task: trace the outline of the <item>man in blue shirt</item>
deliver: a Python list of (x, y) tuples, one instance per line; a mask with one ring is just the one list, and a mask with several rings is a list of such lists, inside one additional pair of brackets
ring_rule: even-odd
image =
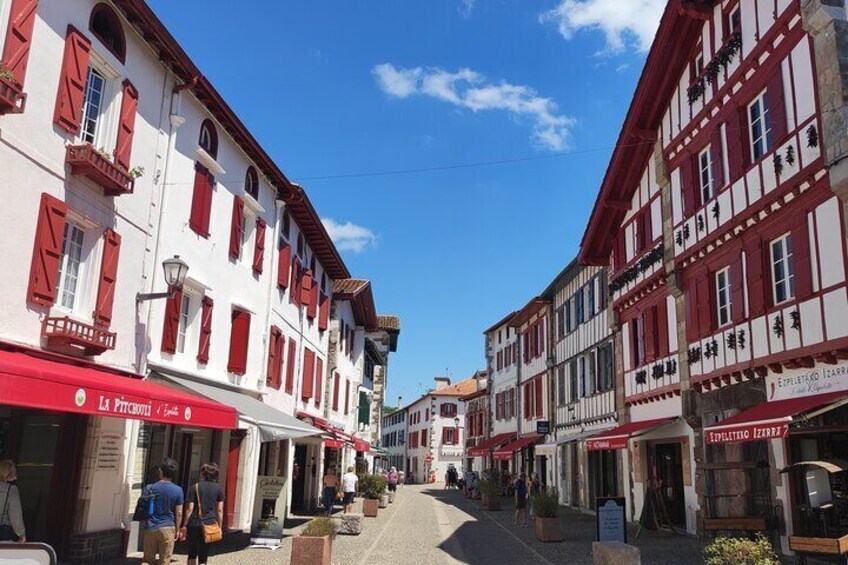
[(514, 486), (515, 496), (515, 526), (528, 527), (526, 511), (526, 506), (528, 494), (528, 490), (525, 473), (521, 473)]
[(175, 543), (177, 529), (176, 525), (182, 523), (182, 513), (184, 501), (184, 496), (182, 488), (172, 482), (177, 473), (177, 462), (170, 458), (165, 458), (159, 468), (160, 481), (146, 487), (144, 491), (154, 495), (153, 513), (148, 519), (143, 543), (144, 555), (143, 563), (147, 565), (170, 565)]

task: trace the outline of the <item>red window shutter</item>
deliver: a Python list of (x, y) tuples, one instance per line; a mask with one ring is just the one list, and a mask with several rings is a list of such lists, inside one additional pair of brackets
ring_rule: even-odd
[(127, 172), (130, 168), (132, 144), (138, 103), (138, 92), (129, 80), (123, 81), (123, 90), (119, 124), (115, 152), (115, 163)]
[(350, 379), (346, 379), (345, 396), (344, 413), (345, 415), (349, 414), (350, 403), (351, 387)]
[(768, 113), (772, 136), (773, 146), (776, 147), (780, 145), (786, 136), (787, 132), (787, 121), (785, 103), (785, 98), (782, 71), (782, 65), (778, 65), (777, 69), (767, 85), (767, 93)]
[(242, 198), (238, 196), (234, 196), (230, 237), (229, 246), (229, 257), (234, 260), (238, 260), (240, 256), (245, 227), (244, 208), (244, 202)]
[(294, 339), (289, 339), (288, 346), (288, 355), (286, 365), (286, 382), (285, 391), (289, 394), (293, 394), (294, 388), (295, 363), (296, 357), (296, 351), (297, 345)]
[(23, 87), (31, 45), (38, 0), (13, 0), (10, 9), (10, 16), (4, 48), (2, 60), (8, 70), (12, 73), (14, 81)]
[(228, 366), (228, 372), (241, 375), (246, 374), (249, 339), (250, 321), (251, 317), (250, 313), (239, 310), (233, 310), (232, 315), (232, 320)]
[(108, 328), (111, 323), (119, 257), (121, 241), (120, 235), (108, 228), (104, 234), (104, 241), (99, 282), (95, 309), (93, 315), (95, 322)]
[(320, 358), (316, 358), (315, 383), (315, 402), (316, 406), (320, 406), (322, 402), (324, 393), (323, 368), (323, 360)]
[(58, 276), (64, 238), (65, 219), (67, 214), (67, 207), (65, 203), (45, 193), (42, 193), (39, 209), (39, 213), (35, 236), (27, 295), (27, 301), (32, 303), (49, 306), (55, 302), (58, 283)]
[(681, 178), (683, 202), (683, 213), (686, 217), (690, 216), (697, 210), (699, 202), (698, 194), (699, 192), (698, 185), (699, 174), (698, 165), (698, 155), (690, 155), (681, 163)]
[(696, 280), (698, 303), (698, 335), (702, 337), (710, 334), (711, 329), (711, 325), (713, 306), (714, 301), (712, 299), (714, 292), (710, 289), (714, 289), (714, 281), (712, 273), (704, 273)]
[(543, 386), (541, 377), (537, 377), (534, 384), (535, 391), (536, 417), (540, 419), (543, 415)]
[(173, 354), (176, 352), (176, 347), (179, 324), (179, 320), (182, 301), (182, 288), (176, 288), (173, 293), (166, 301), (161, 348), (161, 352)]
[(315, 319), (318, 313), (319, 291), (319, 286), (318, 282), (313, 280), (311, 286), (310, 294), (309, 299), (309, 303), (307, 307), (307, 317), (311, 319)]
[(531, 397), (531, 383), (527, 383), (524, 387), (524, 419), (530, 419)]
[(260, 274), (263, 272), (263, 268), (265, 247), (265, 235), (267, 223), (263, 218), (257, 218), (256, 222), (255, 245), (254, 251), (253, 270), (255, 273)]
[(276, 326), (272, 326), (270, 330), (268, 365), (266, 373), (266, 386), (279, 389), (279, 373), (281, 364), (281, 360), (279, 356), (278, 344), (282, 337), (282, 332)]
[(656, 346), (655, 326), (656, 308), (654, 307), (649, 307), (644, 313), (644, 318), (645, 326), (644, 330), (645, 346), (645, 361), (650, 362), (655, 360), (657, 355)]
[(337, 412), (339, 408), (339, 402), (340, 376), (336, 371), (333, 376), (333, 391), (332, 410)]
[(448, 442), (448, 429), (450, 428), (444, 427), (446, 428), (442, 428), (442, 444), (447, 444)]
[(763, 270), (767, 263), (766, 257), (768, 253), (760, 239), (756, 238), (745, 242), (746, 264), (746, 279), (745, 283), (748, 287), (749, 313), (751, 318), (758, 317), (764, 313), (766, 305), (765, 296), (766, 284), (766, 278)]
[(666, 357), (670, 352), (668, 322), (668, 309), (666, 300), (663, 299), (657, 304), (655, 317), (657, 341), (657, 357)]
[(279, 250), (277, 281), (278, 288), (284, 289), (288, 287), (291, 268), (292, 250), (290, 244), (286, 243), (281, 243)]
[(60, 79), (54, 115), (54, 123), (71, 134), (78, 134), (80, 127), (80, 122), (84, 100), (84, 90), (86, 85), (91, 46), (90, 41), (72, 26), (68, 26)]
[(318, 324), (319, 330), (324, 331), (328, 329), (329, 325), (329, 321), (330, 301), (329, 297), (322, 293), (320, 295), (319, 318)]
[(313, 280), (312, 277), (312, 271), (309, 269), (305, 269), (300, 276), (301, 281), (300, 284), (300, 304), (309, 307), (312, 291)]
[(212, 298), (208, 296), (204, 296), (202, 300), (201, 320), (199, 342), (197, 359), (200, 363), (207, 364), (209, 359), (209, 355), (212, 329), (212, 317), (214, 302)]
[(300, 305), (301, 293), (300, 287), (301, 281), (301, 265), (299, 259), (294, 258), (292, 263), (289, 295), (290, 303), (293, 304)]
[(645, 244), (646, 247), (653, 243), (654, 239), (653, 234), (653, 221), (652, 217), (651, 206), (647, 205), (643, 212), (643, 221)]
[(791, 238), (792, 236), (792, 244), (795, 298), (799, 299), (804, 299), (812, 294), (812, 266), (811, 262), (808, 225), (806, 212), (801, 212), (796, 215), (792, 225)]
[(714, 192), (717, 192), (719, 188), (724, 187), (724, 171), (722, 151), (722, 144), (721, 127), (716, 127), (711, 138), (711, 149)]
[(731, 301), (731, 319), (737, 323), (744, 319), (744, 283), (742, 267), (741, 249), (739, 255), (735, 257), (729, 268), (730, 297)]
[(211, 212), (212, 186), (213, 188), (214, 178), (208, 170), (200, 164), (196, 162), (195, 167), (195, 176), (189, 224), (190, 228), (198, 234), (207, 239), (209, 235), (209, 228)]
[(315, 354), (309, 349), (305, 347), (303, 357), (302, 380), (301, 398), (304, 400), (308, 400), (313, 397), (313, 396), (315, 361)]

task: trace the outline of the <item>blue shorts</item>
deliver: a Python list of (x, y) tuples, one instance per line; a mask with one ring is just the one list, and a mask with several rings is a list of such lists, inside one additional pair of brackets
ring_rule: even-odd
[(355, 493), (353, 492), (345, 492), (343, 501), (344, 505), (348, 505), (353, 503), (355, 497)]

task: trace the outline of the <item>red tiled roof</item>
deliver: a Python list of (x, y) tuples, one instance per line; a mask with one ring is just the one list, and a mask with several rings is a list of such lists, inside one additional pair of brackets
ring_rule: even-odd
[(452, 396), (467, 396), (477, 391), (477, 378), (472, 377), (457, 383), (431, 392), (430, 394)]
[(333, 281), (333, 295), (341, 299), (345, 299), (345, 295), (351, 297), (359, 292), (369, 285), (369, 281), (361, 279), (339, 279)]
[(551, 303), (550, 300), (539, 297), (535, 297), (512, 317), (509, 323), (513, 327), (519, 327), (525, 323), (534, 315)]
[(377, 325), (379, 329), (389, 331), (395, 331), (399, 332), (401, 328), (400, 325), (400, 317), (393, 315), (377, 315)]
[(375, 331), (378, 326), (375, 306), (370, 281), (357, 279), (343, 279), (334, 281), (333, 289), (334, 300), (346, 300), (351, 302), (355, 318), (358, 324), (364, 326), (367, 331)]

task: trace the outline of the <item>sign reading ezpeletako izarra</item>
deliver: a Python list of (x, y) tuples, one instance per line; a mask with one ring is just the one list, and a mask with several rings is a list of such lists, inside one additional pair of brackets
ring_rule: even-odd
[(793, 370), (780, 374), (770, 374), (766, 380), (768, 401), (774, 401), (844, 391), (848, 391), (848, 363), (833, 365), (819, 365), (813, 368)]

